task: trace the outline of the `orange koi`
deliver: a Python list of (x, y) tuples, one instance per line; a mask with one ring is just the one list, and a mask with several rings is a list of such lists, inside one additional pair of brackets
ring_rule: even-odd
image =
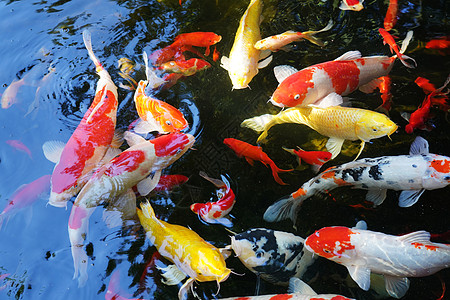
[[(394, 51), (399, 59), (400, 59), (405, 66), (409, 66), (411, 68), (417, 66), (415, 60), (404, 54), (399, 49), (397, 44), (396, 44), (394, 39), (391, 34), (388, 33), (385, 29), (381, 28), (379, 28), (379, 32), (383, 38), (383, 43), (389, 45), (391, 50), (391, 54)], [(407, 59), (411, 60), (414, 64), (415, 65), (410, 64), (405, 61)]]
[(294, 170), (292, 169), (286, 170), (278, 168), (274, 162), (269, 157), (266, 153), (262, 151), (262, 148), (258, 146), (254, 146), (248, 143), (232, 138), (227, 138), (222, 142), (234, 151), (238, 157), (244, 157), (247, 162), (252, 166), (254, 165), (254, 160), (259, 161), (265, 165), (270, 167), (272, 171), (272, 174), (276, 182), (281, 185), (287, 185), (281, 179), (277, 173), (284, 172), (290, 172)]
[(213, 56), (213, 61), (215, 61), (215, 62), (219, 59), (220, 55), (220, 54), (216, 47), (214, 47)]
[(204, 60), (196, 58), (192, 58), (188, 60), (171, 61), (161, 64), (158, 68), (166, 72), (179, 73), (185, 76), (190, 76), (198, 72), (206, 69), (212, 66), (211, 64)]
[(393, 103), (392, 101), (392, 97), (391, 90), (390, 92), (392, 81), (389, 75), (383, 76), (379, 78), (378, 77), (379, 82), (377, 86), (379, 89), (381, 94), (382, 104), (375, 110), (381, 111), (384, 113), (388, 114), (390, 110)]
[(446, 112), (450, 111), (450, 104), (446, 101), (448, 101), (448, 97), (447, 93), (439, 92), (436, 91), (437, 89), (434, 84), (433, 84), (427, 79), (422, 77), (418, 77), (415, 81), (416, 84), (423, 89), (424, 93), (427, 94), (434, 93), (432, 98), (431, 99), (431, 104), (432, 106), (436, 106), (441, 110), (445, 112)]
[(32, 155), (30, 149), (26, 146), (19, 140), (7, 140), (6, 143), (15, 149), (26, 153), (31, 159), (32, 157)]
[(64, 207), (69, 199), (78, 193), (87, 181), (93, 171), (104, 157), (113, 140), (116, 122), (116, 115), (118, 103), (117, 88), (113, 82), (109, 74), (103, 67), (92, 51), (91, 39), (89, 31), (83, 31), (83, 39), (91, 60), (95, 63), (97, 74), (101, 77), (97, 83), (96, 94), (94, 100), (76, 129), (65, 146), (57, 142), (53, 141), (46, 142), (43, 146), (44, 153), (47, 159), (56, 163), (55, 167), (52, 174), (51, 185), (51, 192), (49, 200), (49, 204), (58, 207)]
[(222, 180), (216, 179), (210, 177), (204, 172), (200, 172), (200, 176), (214, 184), (218, 188), (217, 195), (219, 198), (219, 200), (215, 202), (201, 203), (195, 203), (190, 206), (190, 209), (195, 213), (199, 215), (205, 222), (210, 223), (218, 223), (223, 225), (227, 227), (231, 227), (232, 225), (231, 221), (225, 217), (232, 209), (235, 203), (235, 195), (229, 183), (223, 175), (221, 177)]
[(433, 39), (427, 42), (425, 46), (426, 49), (432, 49), (436, 50), (442, 55), (446, 55), (450, 54), (450, 36), (443, 36), (436, 39)]
[(187, 46), (206, 47), (205, 54), (207, 57), (210, 52), (210, 46), (215, 44), (221, 41), (222, 37), (214, 32), (193, 32), (180, 34), (175, 38), (173, 45), (183, 46)]
[(296, 156), (298, 161), (299, 166), (301, 164), (302, 160), (308, 164), (312, 166), (311, 167), (314, 173), (318, 173), (321, 167), (327, 162), (331, 159), (332, 155), (330, 152), (326, 151), (306, 151), (297, 146), (298, 150), (292, 149), (288, 149), (283, 147), (284, 150)]
[(397, 21), (398, 17), (398, 5), (397, 0), (390, 0), (389, 3), (389, 5), (385, 16), (384, 23), (384, 28), (386, 31), (390, 31), (395, 25)]
[(187, 182), (189, 178), (187, 176), (181, 175), (162, 175), (158, 183), (154, 189), (154, 191), (169, 191), (173, 189), (174, 187), (178, 186)]

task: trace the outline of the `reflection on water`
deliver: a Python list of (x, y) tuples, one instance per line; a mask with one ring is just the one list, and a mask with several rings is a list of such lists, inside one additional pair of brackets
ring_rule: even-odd
[[(291, 30), (301, 31), (322, 29), (331, 17), (334, 27), (320, 36), (327, 44), (323, 49), (306, 41), (297, 43), (290, 52), (276, 52), (270, 66), (260, 71), (250, 84), (251, 89), (231, 91), (231, 81), (217, 61), (206, 71), (184, 79), (168, 90), (159, 92), (157, 97), (179, 108), (190, 123), (189, 132), (198, 138), (194, 148), (170, 168), (170, 173), (190, 176), (188, 183), (168, 193), (152, 193), (149, 197), (159, 217), (172, 223), (188, 226), (219, 248), (230, 243), (229, 232), (219, 225), (207, 225), (188, 209), (191, 203), (210, 200), (213, 188), (197, 174), (203, 170), (216, 179), (226, 173), (238, 198), (233, 211), (233, 231), (238, 233), (254, 227), (263, 227), (292, 232), (303, 237), (324, 226), (337, 225), (353, 226), (357, 220), (364, 219), (371, 230), (399, 234), (423, 229), (435, 233), (447, 232), (449, 228), (447, 189), (426, 191), (414, 207), (402, 209), (397, 206), (398, 192), (390, 191), (384, 204), (376, 209), (353, 208), (366, 194), (362, 191), (346, 189), (335, 190), (329, 195), (318, 195), (303, 205), (296, 232), (288, 221), (272, 224), (263, 221), (262, 216), (266, 208), (277, 199), (290, 193), (314, 175), (308, 168), (281, 175), (289, 186), (279, 186), (274, 182), (269, 170), (257, 162), (253, 168), (222, 144), (223, 138), (232, 137), (254, 144), (258, 135), (239, 125), (245, 118), (279, 111), (267, 102), (277, 85), (272, 69), (275, 65), (288, 64), (299, 69), (312, 64), (334, 59), (349, 50), (360, 50), (364, 55), (390, 55), (388, 47), (383, 45), (377, 30), (383, 22), (388, 1), (374, 0), (364, 2), (365, 9), (359, 12), (338, 10), (339, 1), (286, 1), (266, 0), (261, 27), (263, 37)], [(0, 3), (0, 24), (2, 68), (0, 75), (0, 93), (4, 94), (11, 82), (23, 81), (9, 108), (0, 110), (0, 207), (4, 208), (17, 188), (53, 171), (54, 166), (42, 154), (42, 144), (49, 140), (67, 141), (93, 99), (98, 78), (82, 41), (82, 29), (91, 30), (94, 51), (117, 85), (125, 80), (119, 75), (118, 60), (123, 57), (142, 64), (142, 51), (150, 53), (171, 43), (178, 33), (198, 31), (212, 31), (223, 36), (217, 50), (228, 56), (240, 18), (249, 1), (240, 0), (186, 0), (181, 7), (177, 0), (153, 1), (80, 1), (4, 1)], [(113, 273), (119, 269), (117, 290), (131, 298), (160, 299), (177, 299), (178, 288), (164, 285), (158, 267), (169, 263), (157, 255), (136, 221), (109, 230), (103, 222), (101, 209), (96, 210), (91, 220), (87, 251), (91, 263), (88, 268), (89, 278), (86, 287), (78, 288), (76, 280), (72, 280), (73, 266), (67, 231), (69, 210), (46, 206), (47, 198), (43, 197), (30, 207), (23, 209), (3, 224), (0, 233), (0, 274), (8, 274), (0, 283), (0, 299), (99, 299), (105, 297)], [(441, 111), (434, 111), (432, 132), (416, 131), (412, 136), (404, 133), (406, 122), (399, 114), (414, 111), (425, 96), (413, 81), (421, 75), (440, 87), (450, 71), (448, 57), (424, 47), (426, 41), (449, 34), (447, 1), (412, 1), (400, 2), (400, 17), (392, 33), (403, 38), (408, 30), (414, 30), (414, 39), (407, 54), (417, 59), (418, 68), (409, 70), (397, 62), (391, 74), (393, 82), (392, 91), (394, 104), (389, 116), (400, 126), (391, 141), (387, 138), (376, 139), (362, 152), (362, 157), (406, 154), (414, 137), (420, 134), (428, 139), (431, 152), (449, 156), (449, 125), (447, 115)], [(287, 124), (270, 129), (270, 142), (263, 148), (281, 168), (296, 167), (295, 159), (279, 146), (312, 148), (325, 145), (323, 137), (303, 126)], [(347, 270), (339, 265), (319, 260), (317, 267), (319, 275), (311, 284), (316, 291), (324, 293), (339, 293), (359, 299), (376, 299), (374, 293), (360, 291), (347, 276)], [(226, 264), (242, 277), (233, 274), (221, 286), (219, 294), (215, 283), (203, 283), (197, 286), (197, 293), (204, 299), (254, 294), (257, 278), (232, 256)], [(405, 299), (437, 299), (441, 292), (441, 279), (449, 284), (449, 270), (444, 270), (437, 275), (421, 278), (411, 278), (411, 287)], [(125, 129), (137, 118), (131, 90), (119, 88), (118, 128)], [(382, 103), (378, 93), (365, 95), (357, 91), (349, 96), (353, 106), (374, 109)], [(350, 161), (357, 151), (359, 142), (347, 142), (341, 155), (326, 166)], [(285, 292), (285, 288), (261, 282), (260, 294)], [(31, 156), (5, 141), (18, 140), (30, 150)], [(136, 82), (144, 78), (144, 72), (134, 73)]]

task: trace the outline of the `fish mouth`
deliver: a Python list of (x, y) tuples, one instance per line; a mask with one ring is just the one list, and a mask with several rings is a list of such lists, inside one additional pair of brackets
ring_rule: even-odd
[(267, 102), (269, 102), (273, 105), (281, 108), (284, 108), (285, 106), (284, 104), (276, 102), (275, 101), (272, 96)]
[(389, 138), (390, 140), (390, 136), (397, 131), (398, 127), (396, 124), (392, 129), (387, 135)]
[(66, 209), (68, 200), (69, 199), (71, 198), (71, 196), (66, 197), (66, 195), (53, 192), (51, 192), (48, 203), (49, 204), (55, 207), (65, 207)]

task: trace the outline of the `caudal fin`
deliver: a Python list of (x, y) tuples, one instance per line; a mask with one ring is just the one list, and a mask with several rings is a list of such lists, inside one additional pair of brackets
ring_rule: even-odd
[(144, 217), (148, 219), (156, 218), (154, 211), (150, 203), (148, 201), (145, 203), (141, 203), (141, 210)]
[(265, 115), (257, 116), (252, 118), (246, 119), (241, 123), (241, 127), (244, 127), (249, 128), (259, 133), (265, 130), (266, 129), (266, 125), (275, 117), (275, 115), (267, 114), (263, 114)]
[(269, 165), (272, 171), (272, 174), (276, 182), (281, 185), (287, 185), (287, 184), (283, 182), (281, 178), (279, 177), (278, 173), (286, 172), (290, 172), (294, 170), (295, 169), (289, 169), (287, 170), (278, 168), (273, 161)]
[[(406, 50), (409, 44), (412, 39), (413, 35), (413, 31), (408, 31), (408, 32), (405, 38), (402, 43), (402, 45), (400, 51), (400, 56), (398, 57), (403, 64), (407, 67), (409, 68), (413, 68), (417, 67), (417, 65), (416, 61), (412, 58), (404, 54), (403, 54)], [(410, 60), (412, 63), (407, 62), (407, 60)]]
[(282, 198), (270, 206), (269, 207), (264, 214), (263, 219), (268, 222), (277, 222), (288, 219), (291, 219), (295, 227), (297, 216), (298, 211), (301, 205), (305, 198), (294, 198), (291, 196), (286, 196), (288, 197)]
[(317, 45), (321, 47), (325, 46), (325, 43), (320, 39), (316, 37), (315, 38), (315, 34), (322, 32), (327, 31), (331, 29), (333, 25), (333, 21), (331, 19), (325, 28), (322, 29), (317, 31), (307, 31), (302, 33), (302, 38), (306, 39), (312, 43)]
[(94, 62), (95, 66), (96, 66), (97, 72), (100, 72), (103, 68), (100, 62), (93, 52), (91, 41), (91, 35), (89, 31), (88, 30), (84, 30), (83, 33), (83, 39), (85, 46), (88, 51), (90, 59)]

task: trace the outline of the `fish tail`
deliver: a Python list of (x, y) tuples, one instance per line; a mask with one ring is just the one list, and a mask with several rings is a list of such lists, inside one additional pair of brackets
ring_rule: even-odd
[(93, 61), (96, 67), (96, 69), (97, 73), (98, 73), (104, 69), (97, 57), (95, 55), (92, 48), (91, 37), (91, 35), (89, 31), (88, 30), (84, 30), (83, 33), (83, 39), (85, 46), (88, 51), (90, 59)]
[(240, 126), (243, 127), (249, 128), (259, 133), (265, 130), (268, 123), (272, 121), (275, 116), (276, 115), (266, 114), (263, 115), (247, 119), (242, 122)]
[(282, 149), (295, 156), (296, 156), (299, 166), (301, 163), (301, 159), (294, 151), (294, 149), (290, 149), (283, 147), (282, 148)]
[(278, 173), (289, 172), (293, 171), (293, 169), (285, 170), (286, 169), (281, 169), (276, 166), (274, 162), (270, 162), (269, 165), (272, 171), (272, 174), (276, 182), (281, 185), (288, 185), (282, 181), (278, 174)]
[(327, 31), (331, 29), (333, 25), (333, 21), (331, 19), (325, 28), (322, 29), (317, 31), (307, 31), (302, 33), (302, 38), (306, 39), (312, 43), (317, 45), (321, 47), (325, 46), (325, 43), (320, 39), (316, 37), (315, 38), (315, 34), (322, 32)]
[(291, 195), (280, 199), (276, 202), (267, 208), (264, 214), (263, 219), (268, 222), (277, 222), (288, 219), (291, 219), (295, 227), (297, 216), (298, 211), (302, 203), (306, 198), (303, 197), (299, 198), (295, 198)]
[[(404, 54), (403, 54), (406, 50), (409, 44), (412, 39), (413, 35), (413, 31), (408, 31), (408, 32), (405, 38), (402, 43), (401, 49), (400, 49), (398, 57), (402, 63), (403, 64), (407, 67), (409, 68), (413, 68), (417, 67), (417, 65), (416, 61), (412, 58)], [(408, 60), (412, 61), (411, 62), (411, 63), (407, 61)]]
[(258, 145), (259, 144), (264, 143), (267, 141), (268, 132), (266, 129), (265, 131), (261, 133), (257, 140)]
[(148, 219), (152, 219), (156, 218), (155, 212), (154, 211), (150, 203), (148, 201), (145, 203), (141, 203), (141, 210), (143, 215)]

